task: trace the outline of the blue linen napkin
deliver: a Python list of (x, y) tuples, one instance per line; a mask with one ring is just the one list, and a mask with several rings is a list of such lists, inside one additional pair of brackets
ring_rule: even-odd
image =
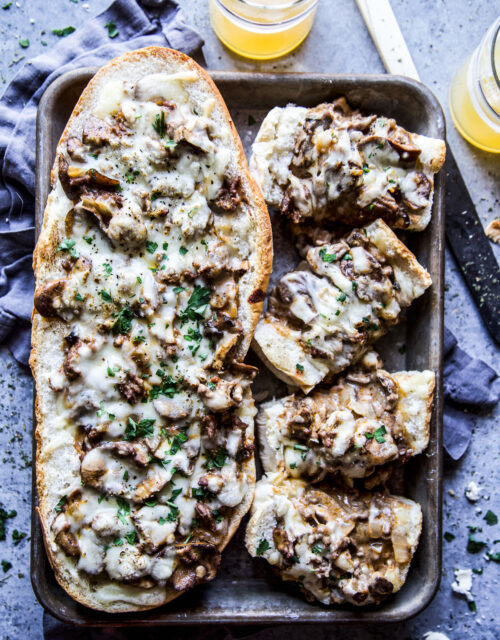
[[(23, 364), (28, 364), (30, 345), (30, 322), (34, 285), (31, 263), (34, 243), (35, 147), (36, 112), (38, 103), (46, 88), (60, 75), (72, 69), (87, 66), (101, 66), (111, 59), (128, 51), (151, 45), (168, 46), (192, 55), (204, 43), (197, 32), (186, 23), (183, 12), (174, 0), (140, 0), (141, 7), (135, 0), (116, 0), (108, 9), (62, 40), (49, 51), (31, 60), (21, 68), (7, 88), (0, 102), (0, 344), (7, 344), (17, 360)], [(110, 22), (116, 23), (118, 35), (111, 40), (105, 25)]]

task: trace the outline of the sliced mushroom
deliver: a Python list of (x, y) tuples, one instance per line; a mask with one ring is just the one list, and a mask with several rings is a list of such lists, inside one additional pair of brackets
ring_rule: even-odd
[(212, 580), (216, 576), (217, 570), (220, 564), (221, 556), (217, 548), (211, 544), (198, 542), (194, 542), (186, 545), (178, 545), (176, 548), (178, 557), (180, 564), (173, 573), (171, 580), (173, 588), (177, 591), (184, 591), (198, 584)]
[(209, 384), (216, 384), (215, 390), (204, 384), (200, 384), (197, 390), (205, 406), (212, 411), (217, 412), (228, 410), (232, 406), (236, 406), (240, 404), (243, 398), (243, 391), (241, 386), (236, 380), (224, 380), (217, 377), (217, 383), (212, 382)]
[(242, 204), (242, 195), (241, 178), (240, 176), (232, 177), (225, 176), (222, 187), (220, 188), (216, 198), (212, 203), (215, 211), (222, 212), (233, 212)]
[(83, 142), (94, 147), (99, 147), (110, 143), (116, 135), (116, 133), (112, 127), (103, 120), (93, 115), (90, 115), (83, 125), (82, 138)]
[(70, 137), (67, 142), (67, 148), (68, 154), (72, 160), (80, 162), (84, 162), (86, 158), (87, 148), (82, 144), (81, 140), (76, 137)]

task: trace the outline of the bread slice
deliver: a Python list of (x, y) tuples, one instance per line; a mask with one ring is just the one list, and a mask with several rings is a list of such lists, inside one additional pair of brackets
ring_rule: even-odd
[(432, 371), (404, 371), (391, 374), (381, 368), (371, 369), (364, 365), (349, 369), (338, 377), (332, 386), (315, 390), (308, 396), (298, 393), (261, 404), (256, 421), (258, 432), (261, 458), (265, 472), (279, 472), (294, 478), (304, 477), (316, 481), (321, 480), (328, 474), (340, 473), (346, 479), (367, 478), (383, 465), (396, 460), (403, 462), (423, 451), (428, 443), (435, 376)]
[(254, 348), (265, 364), (281, 379), (308, 392), (322, 381), (332, 380), (333, 376), (358, 360), (368, 347), (398, 321), (401, 311), (407, 307), (431, 285), (430, 276), (408, 249), (382, 220), (378, 219), (365, 227), (354, 230), (341, 240), (309, 248), (306, 253), (306, 260), (294, 271), (283, 276), (271, 294), (268, 309), (259, 322), (254, 336)]
[(38, 510), (49, 558), (59, 583), (78, 603), (107, 612), (137, 611), (162, 605), (190, 588), (215, 576), (222, 552), (251, 503), (255, 478), (253, 451), (253, 402), (248, 386), (256, 370), (242, 363), (261, 311), (272, 263), (272, 238), (266, 205), (248, 169), (243, 149), (222, 97), (206, 72), (187, 56), (169, 49), (154, 47), (128, 53), (110, 62), (96, 74), (80, 97), (58, 144), (52, 176), (52, 185), (34, 258), (36, 285), (31, 364), (36, 384)]
[(280, 473), (267, 473), (257, 484), (251, 515), (246, 532), (246, 546), (252, 557), (261, 557), (268, 561), (283, 580), (297, 582), (308, 599), (316, 599), (326, 605), (348, 603), (359, 605), (378, 604), (403, 586), (420, 537), (422, 522), (421, 507), (409, 499), (376, 492), (371, 493), (349, 492), (327, 486), (313, 487), (301, 480), (284, 478)]
[(260, 185), (267, 203), (280, 209), (282, 213), (296, 223), (312, 220), (316, 222), (341, 222), (354, 226), (360, 226), (380, 216), (392, 227), (418, 231), (424, 230), (430, 221), (434, 186), (434, 176), (444, 163), (446, 150), (444, 141), (408, 132), (389, 118), (365, 115), (349, 106), (343, 97), (331, 103), (325, 103), (309, 109), (292, 105), (272, 109), (263, 121), (254, 143), (250, 166)]

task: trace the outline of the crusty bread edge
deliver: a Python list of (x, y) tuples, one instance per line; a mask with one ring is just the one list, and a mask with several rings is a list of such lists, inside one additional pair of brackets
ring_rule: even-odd
[[(241, 341), (236, 356), (238, 360), (243, 360), (250, 345), (254, 330), (261, 313), (272, 265), (272, 236), (271, 225), (266, 205), (259, 188), (249, 171), (242, 144), (228, 110), (217, 87), (206, 71), (190, 58), (181, 52), (161, 47), (150, 47), (127, 53), (102, 67), (90, 81), (80, 97), (61, 136), (56, 151), (56, 159), (51, 173), (52, 187), (56, 181), (57, 157), (72, 131), (72, 125), (76, 116), (85, 112), (93, 96), (92, 92), (96, 81), (123, 65), (138, 58), (155, 58), (173, 60), (197, 73), (200, 80), (204, 81), (226, 117), (237, 152), (237, 163), (248, 187), (246, 194), (252, 205), (256, 235), (255, 246), (258, 252), (255, 261), (255, 279), (245, 305), (239, 305), (247, 308), (250, 330)], [(44, 470), (41, 458), (41, 426), (44, 420), (38, 399), (45, 392), (41, 385), (40, 352), (43, 346), (40, 340), (46, 333), (46, 328), (40, 327), (40, 315), (33, 309), (33, 337), (30, 364), (35, 380), (36, 395), (35, 406), (37, 451), (35, 464), (37, 489), (39, 500), (37, 511), (41, 524), (46, 551), (57, 581), (68, 594), (78, 602), (90, 608), (110, 612), (129, 612), (156, 608), (183, 594), (171, 588), (165, 589), (165, 597), (161, 602), (148, 606), (134, 605), (130, 603), (121, 603), (103, 606), (93, 600), (90, 589), (86, 595), (79, 587), (72, 584), (58, 559), (52, 551), (50, 543), (51, 534), (41, 512), (46, 511), (43, 498)], [(252, 503), (255, 483), (255, 461), (253, 457), (243, 466), (251, 486), (241, 504), (236, 507), (224, 539), (217, 548), (222, 551), (230, 540)], [(47, 227), (44, 216), (41, 234), (33, 255), (33, 266), (36, 277), (42, 265), (50, 270), (54, 261), (46, 261), (45, 255), (53, 255), (53, 249), (57, 242), (55, 230)], [(64, 322), (53, 319), (50, 325), (55, 334), (63, 332)], [(248, 300), (254, 291), (262, 291), (256, 296), (256, 303)]]

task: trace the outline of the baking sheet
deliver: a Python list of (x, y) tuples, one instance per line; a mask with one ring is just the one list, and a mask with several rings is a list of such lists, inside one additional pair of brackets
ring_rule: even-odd
[[(216, 579), (189, 592), (163, 607), (142, 613), (112, 615), (91, 610), (77, 603), (57, 584), (45, 552), (41, 531), (34, 509), (36, 505), (35, 477), (33, 481), (33, 505), (31, 551), (31, 577), (34, 590), (41, 603), (51, 614), (68, 623), (90, 626), (111, 626), (232, 623), (237, 624), (266, 624), (295, 621), (303, 623), (366, 623), (400, 621), (416, 615), (430, 602), (439, 584), (441, 568), (441, 519), (442, 357), (443, 288), (444, 284), (444, 175), (443, 171), (436, 177), (432, 221), (424, 233), (408, 234), (403, 239), (432, 276), (433, 286), (409, 308), (408, 318), (376, 344), (388, 371), (430, 368), (437, 374), (430, 442), (426, 452), (407, 463), (402, 481), (404, 495), (421, 503), (424, 519), (422, 537), (405, 585), (400, 591), (378, 607), (327, 607), (306, 602), (296, 586), (283, 583), (265, 561), (252, 559), (243, 545), (246, 518), (223, 554), (221, 567)], [(404, 128), (426, 135), (445, 138), (444, 118), (440, 106), (429, 90), (419, 83), (399, 76), (209, 72), (225, 99), (247, 153), (263, 119), (271, 107), (294, 103), (310, 107), (344, 94), (352, 106), (397, 119)], [(48, 88), (40, 103), (37, 122), (36, 225), (38, 235), (50, 186), (50, 174), (58, 140), (81, 92), (96, 69), (86, 68), (64, 74)], [(270, 287), (287, 271), (296, 266), (298, 257), (278, 216), (272, 214), (275, 259)], [(247, 362), (260, 366), (261, 372), (253, 384), (254, 395), (284, 395), (286, 386), (265, 370), (253, 353), (248, 354)]]

